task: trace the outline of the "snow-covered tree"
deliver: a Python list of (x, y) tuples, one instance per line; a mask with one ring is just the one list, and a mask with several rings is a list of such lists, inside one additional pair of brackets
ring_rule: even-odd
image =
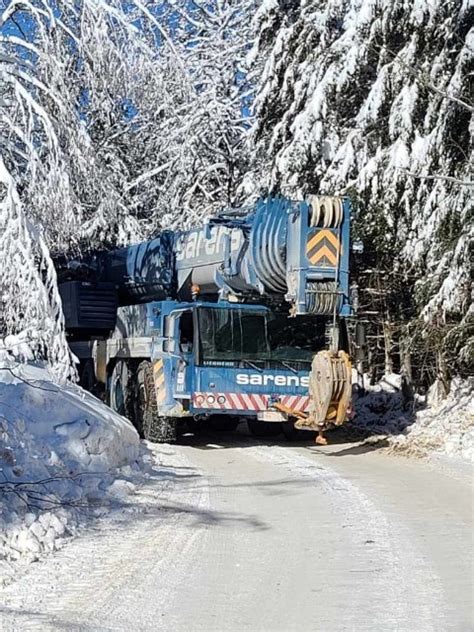
[(235, 204), (238, 199), (242, 177), (249, 166), (244, 141), (249, 124), (249, 107), (252, 92), (244, 62), (251, 44), (251, 22), (256, 6), (255, 0), (216, 0), (212, 2), (190, 3), (184, 0), (179, 14), (181, 18), (181, 32), (180, 43), (184, 50), (183, 54), (196, 92), (198, 109), (195, 121), (196, 150), (204, 167), (203, 171), (211, 183), (210, 187), (202, 186), (202, 198), (213, 202), (214, 208)]
[[(176, 0), (165, 3), (156, 1), (149, 11), (160, 28), (158, 35), (160, 39), (165, 29), (181, 66), (169, 79), (172, 96), (170, 108), (160, 106), (152, 125), (143, 126), (146, 154), (141, 153), (142, 173), (136, 178), (137, 201), (150, 189), (158, 192), (153, 214), (155, 225), (159, 225), (163, 218), (174, 225), (189, 225), (225, 206), (233, 204), (239, 200), (240, 187), (248, 159), (243, 140), (249, 126), (248, 109), (250, 93), (244, 62), (251, 43), (251, 21), (256, 0), (217, 0), (199, 1)], [(140, 106), (139, 119), (156, 107), (156, 93), (149, 89), (149, 84)]]
[(140, 66), (152, 58), (139, 32), (118, 4), (95, 1), (54, 3), (42, 0), (27, 3), (13, 0), (5, 3), (0, 19), (0, 141), (1, 170), (0, 191), (1, 215), (1, 269), (0, 273), (2, 334), (18, 334), (29, 340), (32, 350), (46, 356), (63, 377), (68, 373), (69, 358), (64, 336), (61, 309), (50, 251), (70, 248), (84, 240), (94, 243), (107, 239), (123, 241), (137, 233), (137, 222), (123, 202), (122, 192), (126, 171), (121, 155), (121, 143), (108, 144), (113, 132), (117, 136), (131, 125), (124, 109), (124, 101), (135, 87), (126, 83)]
[[(55, 188), (54, 206), (51, 199), (38, 200), (37, 183), (25, 178), (32, 192), (30, 207), (45, 227), (52, 215), (51, 231), (66, 230), (66, 235), (54, 234), (54, 244), (58, 248), (78, 236), (101, 242), (109, 240), (122, 242), (157, 229), (163, 223), (193, 220), (235, 200), (246, 158), (242, 140), (248, 126), (249, 89), (243, 65), (250, 42), (250, 26), (255, 2), (230, 0), (151, 2), (108, 0), (89, 0), (62, 2), (58, 8), (52, 0), (38, 0), (28, 5), (10, 0), (3, 17), (1, 44), (8, 53), (7, 76), (22, 71), (20, 84), (29, 81), (37, 100), (50, 120), (64, 164), (55, 174), (65, 180)], [(63, 218), (66, 210), (69, 214), (67, 222), (56, 221)]]
[[(145, 238), (164, 226), (185, 225), (235, 200), (245, 161), (241, 140), (246, 129), (245, 108), (248, 88), (241, 64), (249, 45), (250, 1), (216, 0), (212, 2), (151, 2), (112, 0), (30, 0), (2, 0), (3, 9), (0, 15), (0, 154), (2, 158), (1, 225), (3, 229), (1, 286), (2, 292), (2, 334), (35, 329), (38, 348), (46, 349), (51, 361), (68, 358), (65, 347), (55, 351), (50, 332), (63, 330), (50, 253), (111, 245)], [(28, 291), (42, 291), (46, 303), (38, 302), (33, 310), (43, 317), (33, 320), (31, 309), (26, 309)], [(16, 257), (14, 233), (19, 235), (25, 255), (20, 275), (15, 277)], [(55, 339), (65, 341), (61, 333)]]
[(474, 127), (472, 93), (474, 46), (474, 6), (467, 0), (303, 0), (297, 1), (269, 0), (263, 3), (255, 19), (258, 35), (253, 53), (257, 91), (255, 104), (254, 153), (257, 186), (300, 193), (311, 192), (349, 193), (354, 201), (356, 234), (366, 242), (366, 257), (375, 272), (370, 279), (360, 277), (360, 284), (372, 284), (376, 276), (383, 319), (388, 321), (421, 322), (424, 337), (442, 329), (436, 341), (442, 341), (453, 323), (467, 331), (471, 298), (469, 250), (473, 234), (472, 132)]
[[(49, 245), (59, 249), (81, 239), (102, 240), (111, 237), (123, 241), (138, 232), (131, 213), (124, 203), (123, 190), (128, 174), (123, 158), (124, 149), (121, 137), (131, 126), (126, 106), (132, 101), (137, 82), (132, 80), (141, 67), (151, 63), (152, 53), (146, 50), (141, 34), (131, 23), (131, 19), (119, 11), (120, 3), (88, 1), (82, 3), (62, 2), (60, 8), (47, 0), (38, 0), (33, 3), (9, 2), (2, 19), (2, 78), (10, 95), (2, 104), (3, 115), (2, 151), (5, 161), (16, 181), (29, 216), (42, 225)], [(24, 145), (21, 156), (18, 145)]]
[(0, 350), (5, 347), (16, 355), (28, 358), (37, 353), (48, 359), (59, 380), (72, 376), (70, 358), (65, 337), (61, 304), (56, 283), (56, 273), (42, 235), (27, 219), (14, 181), (0, 155), (0, 332), (11, 334), (3, 341), (0, 337)]

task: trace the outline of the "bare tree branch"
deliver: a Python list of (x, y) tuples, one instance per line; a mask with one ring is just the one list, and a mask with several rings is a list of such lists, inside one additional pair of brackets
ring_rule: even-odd
[(413, 173), (408, 170), (400, 168), (396, 169), (415, 179), (434, 180), (446, 181), (454, 183), (463, 186), (470, 187), (474, 187), (474, 181), (471, 180), (467, 181), (461, 180), (455, 177), (437, 174), (427, 175)]
[(393, 59), (393, 63), (397, 63), (401, 66), (422, 85), (427, 88), (446, 99), (456, 103), (470, 112), (474, 112), (474, 105), (471, 103), (455, 95), (450, 94), (445, 90), (433, 84), (427, 73), (411, 66), (400, 59), (399, 54), (384, 46), (378, 47), (371, 45), (367, 46), (379, 55), (382, 49), (386, 51)]

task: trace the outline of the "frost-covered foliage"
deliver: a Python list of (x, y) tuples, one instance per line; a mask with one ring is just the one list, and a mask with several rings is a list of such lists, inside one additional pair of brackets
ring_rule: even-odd
[(18, 357), (27, 358), (33, 354), (38, 353), (48, 359), (57, 379), (63, 380), (71, 376), (70, 356), (65, 338), (62, 310), (56, 283), (56, 274), (42, 235), (38, 229), (34, 229), (26, 217), (15, 183), (6, 168), (0, 155), (0, 333), (9, 332), (3, 341), (0, 337), (0, 354), (2, 347), (6, 347)]
[[(156, 151), (151, 151), (146, 160), (150, 165), (140, 178), (140, 186), (145, 187), (160, 174), (159, 205), (170, 211), (172, 224), (194, 224), (204, 216), (240, 201), (242, 179), (248, 163), (247, 150), (243, 143), (249, 124), (248, 112), (251, 99), (251, 88), (248, 83), (244, 61), (251, 44), (251, 20), (256, 4), (255, 0), (214, 0), (195, 2), (176, 0), (168, 3), (154, 3), (167, 7), (160, 21), (172, 25), (173, 44), (185, 71), (186, 79), (179, 72), (176, 78), (175, 93), (181, 95), (176, 104), (176, 111), (166, 113), (157, 124), (153, 133), (160, 129), (155, 145)], [(154, 94), (150, 93), (147, 98), (154, 99)], [(169, 143), (163, 143), (162, 138), (168, 139)]]
[[(6, 52), (2, 67), (9, 97), (3, 105), (8, 113), (5, 162), (16, 167), (15, 176), (22, 179), (22, 200), (45, 229), (48, 241), (57, 249), (87, 240), (93, 244), (112, 242), (123, 243), (146, 235), (161, 225), (162, 219), (184, 221), (206, 214), (234, 198), (240, 175), (239, 152), (245, 127), (241, 109), (247, 88), (241, 64), (249, 45), (250, 3), (230, 0), (203, 3), (172, 2), (124, 3), (119, 0), (67, 0), (57, 7), (52, 0), (38, 0), (29, 6), (11, 0), (3, 19), (3, 46)], [(38, 160), (21, 159), (11, 137), (12, 131), (27, 129)], [(14, 25), (7, 28), (14, 16), (17, 23), (29, 25), (20, 32)]]
[(1, 247), (1, 334), (17, 334), (32, 339), (31, 349), (47, 357), (62, 378), (68, 373), (68, 354), (64, 336), (61, 310), (50, 252), (68, 248), (85, 240), (90, 242), (113, 238), (121, 242), (137, 233), (136, 222), (123, 203), (122, 191), (127, 169), (121, 158), (121, 142), (109, 143), (115, 133), (117, 139), (129, 126), (123, 104), (127, 91), (127, 80), (139, 66), (151, 57), (129, 22), (114, 4), (86, 0), (79, 8), (76, 2), (62, 2), (61, 9), (46, 0), (24, 3), (13, 0), (5, 3), (0, 19), (0, 61)]
[(431, 325), (443, 325), (450, 317), (465, 318), (471, 301), (469, 250), (473, 234), (472, 140), (474, 107), (471, 90), (474, 55), (474, 6), (467, 0), (302, 0), (294, 3), (272, 0), (263, 3), (256, 17), (258, 36), (253, 52), (257, 89), (254, 136), (257, 186), (298, 192), (313, 191), (351, 194), (357, 209), (356, 223), (359, 236), (365, 239), (368, 253), (372, 248), (389, 254), (384, 263), (383, 278), (397, 276), (398, 289), (417, 296), (414, 312)]
[(138, 227), (125, 203), (123, 193), (128, 177), (127, 165), (124, 160), (125, 149), (122, 136), (131, 127), (127, 106), (138, 87), (133, 79), (140, 68), (153, 62), (140, 33), (131, 25), (131, 18), (121, 12), (119, 3), (88, 0), (82, 3), (62, 1), (59, 8), (52, 2), (41, 0), (28, 4), (12, 1), (8, 3), (0, 24), (2, 53), (0, 68), (4, 88), (0, 141), (5, 163), (15, 181), (29, 219), (43, 227), (48, 245), (57, 250), (86, 239), (93, 241), (111, 239), (123, 241), (138, 234)]
[(29, 2), (2, 0), (0, 19), (0, 154), (1, 158), (0, 213), (2, 268), (0, 273), (1, 309), (0, 336), (28, 331), (36, 337), (35, 350), (42, 348), (53, 363), (67, 364), (60, 307), (55, 287), (55, 278), (49, 254), (93, 247), (102, 247), (146, 238), (162, 226), (186, 225), (234, 200), (241, 178), (245, 122), (241, 114), (247, 88), (240, 64), (248, 47), (251, 2), (151, 2), (111, 0), (33, 0)]

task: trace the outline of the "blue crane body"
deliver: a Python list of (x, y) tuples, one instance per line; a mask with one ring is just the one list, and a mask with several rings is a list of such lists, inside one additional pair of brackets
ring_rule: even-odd
[(69, 264), (60, 285), (71, 348), (81, 361), (82, 382), (90, 387), (97, 382), (104, 384), (111, 407), (133, 418), (145, 435), (164, 440), (174, 435), (173, 424), (179, 418), (244, 417), (257, 424), (286, 421), (292, 413), (302, 416), (310, 408), (309, 377), (314, 354), (328, 347), (328, 335), (334, 336), (339, 324), (351, 314), (349, 291), (349, 251), (350, 205), (347, 199), (313, 197), (303, 202), (277, 197), (261, 200), (251, 207), (225, 212), (188, 231), (165, 231), (150, 241), (103, 253)]

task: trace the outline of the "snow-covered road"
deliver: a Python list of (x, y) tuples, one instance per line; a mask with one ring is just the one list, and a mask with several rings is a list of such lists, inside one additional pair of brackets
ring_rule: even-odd
[(285, 444), (266, 445), (240, 433), (187, 439), (188, 445), (153, 447), (161, 464), (161, 473), (147, 482), (137, 495), (127, 498), (127, 507), (101, 522), (53, 556), (32, 565), (28, 573), (1, 591), (0, 630), (161, 630), (183, 632), (206, 631), (339, 631), (392, 630), (412, 632), (439, 631), (467, 632), (474, 629), (473, 564), (473, 513), (472, 478), (466, 470), (446, 470), (428, 463), (391, 456), (363, 446), (339, 445), (323, 448)]

